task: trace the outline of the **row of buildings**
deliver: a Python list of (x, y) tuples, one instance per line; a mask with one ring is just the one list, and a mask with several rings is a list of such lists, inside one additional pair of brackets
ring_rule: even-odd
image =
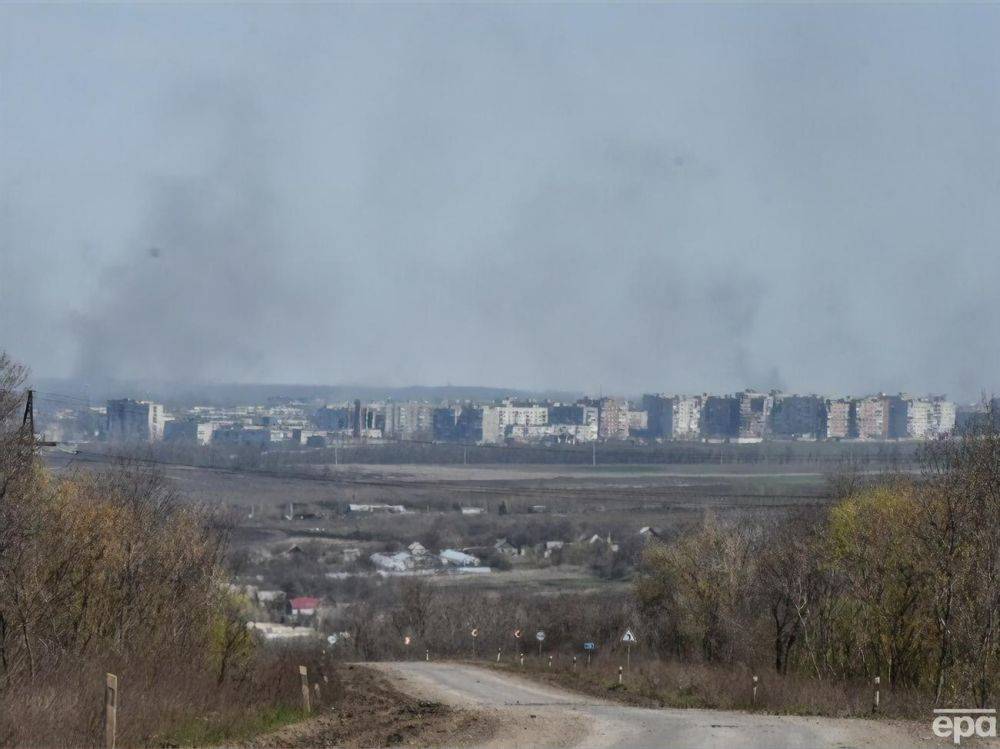
[(942, 396), (878, 395), (830, 399), (822, 396), (756, 392), (748, 390), (737, 394), (716, 396), (645, 395), (642, 402), (648, 418), (646, 436), (656, 439), (704, 439), (754, 442), (769, 438), (780, 439), (849, 439), (872, 440), (897, 439), (921, 440), (951, 433), (956, 425), (956, 405)]
[(286, 444), (320, 448), (343, 440), (420, 440), (485, 444), (530, 443), (576, 443), (630, 440), (685, 440), (755, 442), (770, 439), (803, 440), (855, 439), (862, 440), (923, 440), (952, 432), (956, 423), (956, 405), (943, 396), (885, 395), (836, 398), (748, 390), (728, 395), (690, 395), (646, 394), (636, 403), (614, 398), (583, 398), (571, 403), (506, 400), (488, 403), (360, 402), (310, 408), (306, 405), (228, 409), (197, 407), (172, 417), (160, 404), (124, 399), (107, 402), (105, 438), (113, 442), (156, 442), (268, 446)]

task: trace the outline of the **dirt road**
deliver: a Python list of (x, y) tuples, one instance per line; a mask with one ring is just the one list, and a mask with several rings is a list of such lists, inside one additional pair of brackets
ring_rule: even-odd
[(462, 664), (411, 662), (377, 664), (378, 669), (393, 677), (396, 687), (412, 695), (487, 712), (497, 719), (500, 727), (493, 739), (483, 746), (497, 748), (555, 746), (596, 748), (609, 747), (691, 749), (778, 749), (782, 747), (818, 749), (825, 747), (842, 749), (870, 747), (882, 749), (936, 745), (942, 741), (922, 740), (904, 727), (889, 722), (784, 716), (769, 716), (727, 711), (634, 708), (577, 694), (509, 675)]

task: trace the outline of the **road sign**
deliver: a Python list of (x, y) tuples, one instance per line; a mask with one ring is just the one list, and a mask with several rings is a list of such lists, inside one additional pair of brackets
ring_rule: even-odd
[(596, 649), (595, 643), (593, 642), (585, 642), (583, 645), (584, 649), (588, 651), (592, 651)]
[(522, 631), (519, 627), (513, 631), (513, 636), (518, 639), (520, 639), (522, 635)]
[(409, 646), (411, 643), (411, 637), (409, 636), (405, 636), (404, 639), (404, 645)]
[(626, 630), (622, 638), (622, 642), (631, 644), (637, 641), (635, 636), (631, 629), (626, 629)]
[(536, 633), (536, 639), (540, 642), (544, 641), (546, 636), (544, 630), (538, 630)]
[(330, 634), (327, 638), (327, 642), (331, 645), (333, 645), (337, 643), (338, 639), (337, 635), (335, 634)]
[(478, 628), (473, 628), (470, 633), (473, 638), (478, 637), (479, 632)]

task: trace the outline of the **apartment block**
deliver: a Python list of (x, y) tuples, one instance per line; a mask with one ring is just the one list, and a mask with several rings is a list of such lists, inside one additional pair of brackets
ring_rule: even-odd
[(557, 403), (549, 406), (548, 423), (566, 425), (590, 425), (597, 426), (599, 419), (599, 410), (597, 406), (581, 404), (565, 404)]
[(685, 396), (681, 395), (674, 398), (672, 418), (673, 425), (672, 438), (677, 439), (697, 439), (700, 435), (700, 429), (703, 405), (705, 399), (701, 396)]
[(946, 400), (944, 396), (933, 396), (931, 400), (930, 430), (933, 436), (950, 434), (955, 431), (957, 411), (955, 403), (950, 401)]
[(598, 414), (598, 435), (600, 439), (605, 440), (626, 439), (629, 435), (629, 405), (627, 401), (610, 398), (602, 398), (597, 402)]
[(642, 396), (642, 408), (647, 412), (647, 428), (648, 436), (652, 438), (672, 438), (674, 430), (673, 414), (676, 397), (658, 394), (647, 394)]
[(505, 440), (507, 427), (516, 425), (536, 426), (548, 424), (548, 407), (532, 404), (506, 401), (500, 405), (484, 406), (482, 410), (482, 442), (498, 444)]
[(852, 400), (847, 398), (829, 400), (825, 401), (825, 411), (822, 432), (822, 436), (828, 439), (844, 439), (851, 436), (852, 414)]
[(861, 440), (876, 439), (887, 439), (890, 434), (890, 403), (888, 398), (881, 394), (853, 400), (850, 436)]
[(205, 445), (210, 443), (216, 425), (211, 422), (205, 422), (194, 419), (176, 420), (166, 422), (164, 429), (164, 441), (172, 443)]
[(392, 437), (400, 439), (431, 438), (433, 433), (434, 407), (428, 404), (416, 402), (386, 403), (383, 409), (384, 419), (383, 434), (388, 437)]
[(740, 417), (740, 403), (736, 397), (730, 396), (718, 396), (710, 395), (705, 398), (701, 416), (700, 432), (702, 436), (709, 439), (728, 439), (737, 437), (739, 433)]
[(738, 406), (738, 425), (737, 438), (743, 441), (752, 441), (761, 440), (769, 434), (771, 412), (773, 405), (773, 399), (771, 395), (747, 390), (737, 394), (736, 399)]
[(628, 410), (628, 417), (629, 431), (630, 435), (645, 435), (648, 430), (648, 413), (644, 410)]
[(816, 439), (825, 437), (826, 402), (822, 397), (814, 395), (775, 395), (773, 402), (770, 431), (776, 437), (788, 439)]
[(106, 411), (106, 431), (108, 442), (152, 442), (162, 440), (164, 435), (164, 409), (162, 405), (146, 401), (137, 401), (129, 399), (108, 400)]

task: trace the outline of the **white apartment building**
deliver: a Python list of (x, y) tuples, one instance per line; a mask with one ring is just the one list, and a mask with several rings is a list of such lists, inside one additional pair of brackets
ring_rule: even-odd
[(954, 431), (956, 420), (956, 408), (955, 403), (944, 399), (944, 397), (934, 397), (931, 403), (930, 428), (933, 435), (940, 435), (949, 434)]
[(530, 404), (516, 404), (512, 401), (506, 401), (502, 404), (497, 406), (484, 406), (482, 410), (482, 443), (500, 444), (506, 439), (507, 426), (539, 426), (548, 424), (548, 407)]
[(913, 398), (906, 401), (906, 438), (913, 439), (924, 439), (932, 435), (931, 430), (932, 406), (929, 400)]
[(534, 442), (552, 439), (569, 442), (592, 442), (597, 440), (598, 432), (597, 424), (543, 424), (541, 425), (512, 425), (507, 427), (505, 436), (517, 441), (526, 442)]
[(703, 398), (699, 396), (690, 396), (678, 395), (673, 400), (673, 414), (672, 437), (676, 439), (697, 439), (700, 435)]

